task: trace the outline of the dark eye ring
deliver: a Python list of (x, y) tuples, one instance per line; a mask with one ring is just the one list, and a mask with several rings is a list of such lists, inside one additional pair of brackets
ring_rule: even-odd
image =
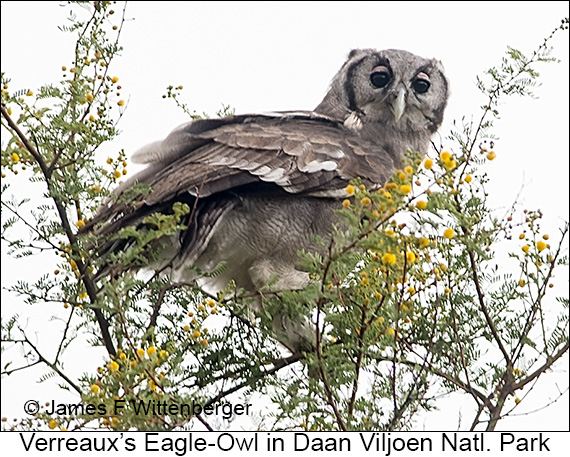
[(390, 81), (392, 76), (390, 71), (387, 67), (383, 66), (378, 66), (373, 69), (370, 75), (370, 80), (373, 86), (377, 88), (382, 88), (386, 86)]
[(416, 79), (412, 82), (412, 85), (415, 91), (420, 94), (423, 94), (427, 92), (430, 86), (430, 84), (429, 77), (424, 73), (420, 73)]

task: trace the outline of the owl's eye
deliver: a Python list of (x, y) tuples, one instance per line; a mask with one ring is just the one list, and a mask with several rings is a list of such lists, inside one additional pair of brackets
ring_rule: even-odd
[(373, 85), (378, 88), (382, 88), (386, 86), (389, 82), (392, 76), (390, 71), (387, 67), (383, 66), (374, 67), (370, 76), (370, 80)]
[(430, 84), (429, 77), (424, 73), (420, 73), (412, 83), (412, 86), (417, 93), (423, 94), (427, 92), (430, 86)]

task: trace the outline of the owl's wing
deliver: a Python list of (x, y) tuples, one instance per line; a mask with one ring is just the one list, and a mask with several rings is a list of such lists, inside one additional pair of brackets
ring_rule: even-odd
[(328, 197), (340, 197), (350, 179), (360, 177), (368, 187), (384, 184), (394, 166), (391, 157), (381, 146), (362, 139), (357, 132), (330, 118), (312, 113), (284, 113), (276, 115), (235, 116), (221, 119), (193, 121), (174, 130), (165, 140), (150, 144), (136, 153), (134, 160), (147, 164), (147, 168), (132, 179), (120, 192), (135, 182), (141, 182), (151, 187), (150, 193), (131, 203), (112, 203), (101, 209), (95, 219), (101, 220), (138, 219), (134, 213), (148, 214), (150, 209), (172, 201), (183, 194), (204, 198), (225, 191), (235, 191), (247, 185), (250, 190), (258, 183), (270, 183), (290, 195)]

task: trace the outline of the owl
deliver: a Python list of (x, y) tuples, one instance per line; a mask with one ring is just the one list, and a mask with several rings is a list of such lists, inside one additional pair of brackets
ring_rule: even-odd
[[(400, 167), (405, 153), (410, 150), (425, 154), (432, 137), (441, 124), (449, 93), (448, 83), (440, 61), (423, 58), (403, 50), (354, 49), (334, 77), (322, 102), (312, 111), (293, 111), (197, 120), (179, 126), (163, 140), (147, 145), (134, 154), (132, 161), (147, 165), (144, 170), (120, 187), (115, 194), (121, 195), (135, 183), (144, 183), (152, 188), (149, 193), (126, 202), (122, 199), (111, 199), (101, 208), (89, 227), (101, 234), (112, 234), (127, 226), (145, 230), (144, 218), (156, 212), (171, 213), (175, 202), (187, 203), (192, 210), (183, 222), (186, 228), (159, 241), (162, 251), (159, 268), (167, 267), (181, 280), (195, 280), (194, 266), (208, 273), (223, 261), (227, 267), (214, 278), (201, 279), (203, 286), (213, 292), (222, 289), (233, 279), (237, 287), (253, 292), (260, 291), (269, 284), (276, 290), (304, 288), (309, 282), (308, 274), (297, 268), (300, 251), (319, 251), (323, 247), (315, 239), (330, 239), (348, 182), (358, 177), (369, 190), (385, 185), (394, 169)], [(310, 324), (289, 322), (284, 316), (275, 316), (274, 332), (279, 341), (294, 352), (307, 345), (311, 331)], [(128, 248), (129, 240), (121, 240), (105, 247), (107, 251)]]

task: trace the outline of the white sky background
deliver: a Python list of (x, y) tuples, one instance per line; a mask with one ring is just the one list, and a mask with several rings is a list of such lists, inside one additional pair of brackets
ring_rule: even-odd
[[(497, 66), (509, 45), (529, 55), (568, 13), (568, 2), (363, 2), (252, 3), (164, 2), (130, 2), (127, 7), (127, 22), (121, 35), (122, 56), (113, 62), (110, 74), (118, 76), (127, 106), (119, 127), (124, 133), (101, 153), (115, 155), (123, 147), (128, 155), (142, 145), (161, 138), (186, 119), (184, 113), (162, 97), (168, 85), (184, 85), (182, 99), (199, 112), (213, 113), (226, 103), (240, 113), (314, 108), (322, 99), (330, 81), (353, 47), (398, 48), (443, 61), (452, 92), (441, 134), (447, 136), (452, 120), (465, 116), (477, 119), (484, 100), (475, 87), (475, 77), (491, 66)], [(568, 137), (569, 61), (568, 32), (560, 32), (552, 44), (559, 62), (539, 65), (541, 87), (536, 88), (537, 100), (514, 98), (506, 100), (493, 132), (501, 138), (494, 147), (498, 157), (486, 167), (492, 181), (488, 187), (492, 206), (505, 212), (523, 188), (519, 200), (521, 208), (542, 209), (546, 216), (542, 225), (553, 243), (563, 222), (569, 220)], [(12, 79), (10, 89), (30, 88), (35, 91), (43, 83), (60, 81), (62, 65), (71, 66), (74, 42), (71, 35), (57, 31), (70, 10), (59, 6), (59, 2), (1, 2), (1, 69)], [(568, 355), (556, 366), (555, 373), (545, 376), (517, 409), (514, 416), (500, 423), (499, 430), (569, 430), (568, 393), (553, 406), (530, 415), (523, 414), (545, 405), (568, 385)], [(2, 416), (21, 417), (23, 404), (26, 399), (76, 401), (48, 384), (35, 384), (39, 370), (21, 372), (2, 380)], [(459, 417), (463, 415), (462, 430), (470, 425), (474, 404), (463, 397), (441, 401), (441, 410), (417, 422), (417, 429), (456, 429)], [(18, 312), (29, 317), (29, 329), (41, 329), (43, 319), (59, 310), (31, 308), (2, 290), (2, 317)], [(2, 287), (12, 283), (20, 277), (35, 278), (47, 269), (41, 262), (18, 262), (7, 258), (2, 248)], [(68, 359), (72, 373), (93, 372), (100, 363), (100, 354), (91, 348)], [(558, 280), (557, 287), (568, 289), (567, 279)], [(116, 17), (118, 22), (122, 6), (117, 4)], [(38, 332), (38, 342), (47, 337)]]

